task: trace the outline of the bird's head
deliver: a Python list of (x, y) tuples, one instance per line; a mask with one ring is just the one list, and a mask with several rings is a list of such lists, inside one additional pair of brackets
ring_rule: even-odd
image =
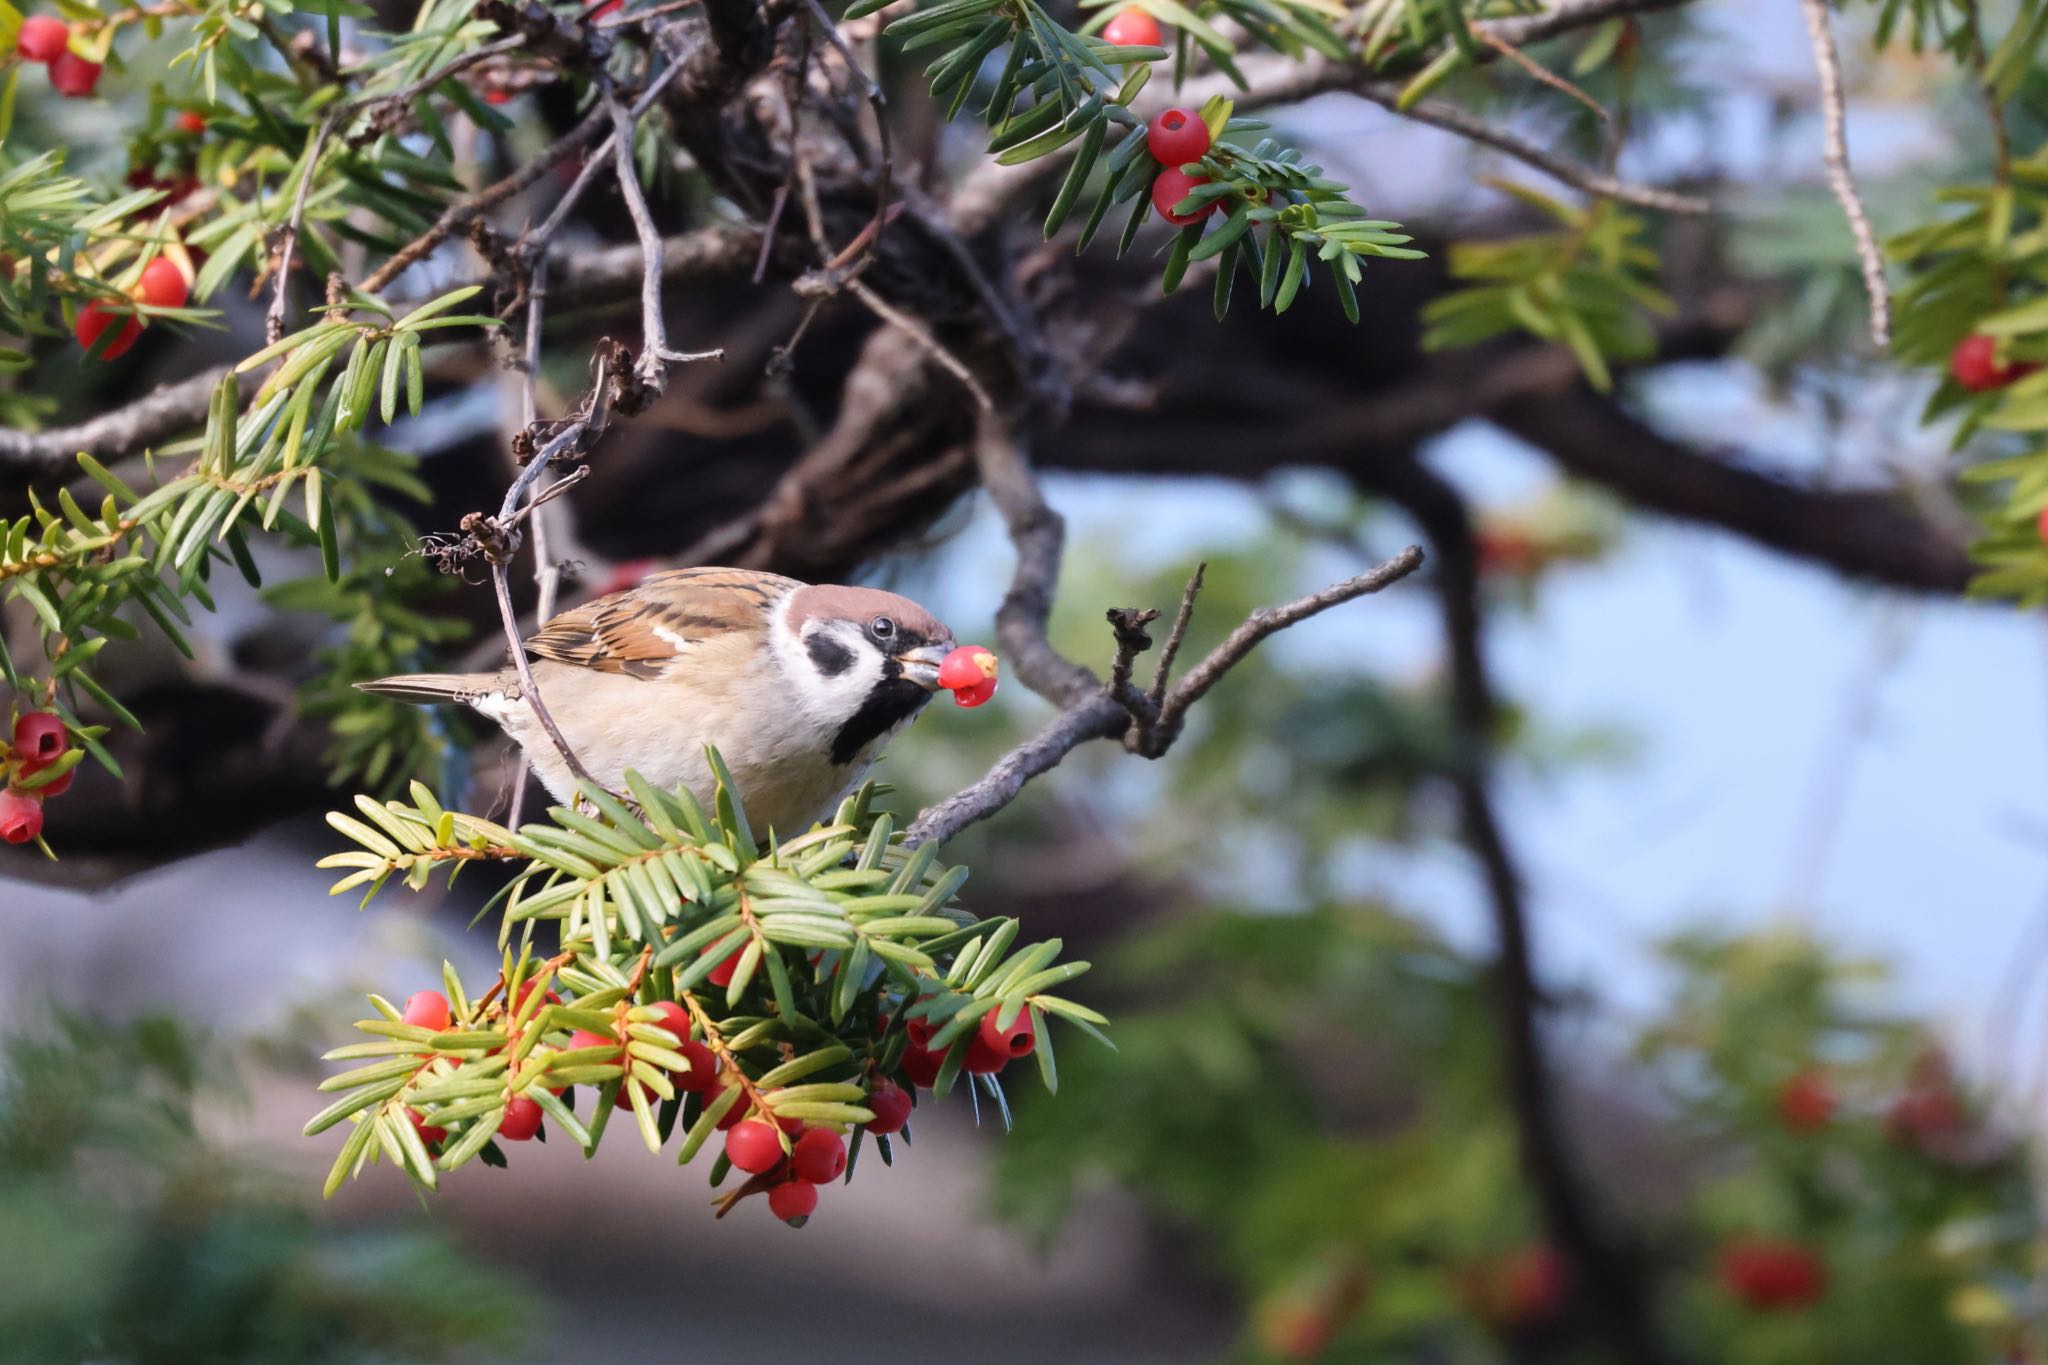
[(816, 584), (794, 590), (780, 614), (774, 650), (794, 690), (793, 702), (813, 724), (828, 732), (832, 761), (843, 764), (867, 755), (919, 711), (939, 687), (940, 666), (954, 645), (952, 632), (920, 605), (898, 594), (871, 588)]

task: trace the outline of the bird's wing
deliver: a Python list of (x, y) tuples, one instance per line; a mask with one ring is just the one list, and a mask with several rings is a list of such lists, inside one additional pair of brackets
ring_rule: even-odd
[(556, 616), (526, 642), (530, 656), (645, 679), (659, 678), (696, 643), (735, 632), (762, 630), (774, 606), (801, 583), (785, 577), (741, 569), (703, 567), (653, 573), (634, 587), (590, 602)]

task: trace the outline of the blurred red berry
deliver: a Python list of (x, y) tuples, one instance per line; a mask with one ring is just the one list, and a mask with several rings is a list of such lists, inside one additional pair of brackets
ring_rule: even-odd
[(648, 574), (660, 567), (660, 561), (650, 558), (637, 558), (616, 563), (598, 587), (597, 596), (606, 596), (637, 586)]
[[(514, 996), (513, 1010), (515, 1014), (525, 1006), (539, 984), (539, 978), (531, 977), (521, 982)], [(562, 998), (555, 990), (549, 989), (543, 999), (543, 1008), (547, 1005), (558, 1005), (563, 1003)]]
[(593, 20), (605, 17), (622, 9), (624, 0), (605, 0), (605, 2), (590, 12), (588, 17)]
[(757, 1119), (749, 1119), (739, 1123), (729, 1131), (725, 1143), (725, 1152), (733, 1166), (741, 1170), (758, 1174), (772, 1169), (783, 1159), (784, 1153), (780, 1134), (774, 1125)]
[(39, 770), (62, 756), (70, 744), (65, 725), (55, 713), (44, 711), (32, 711), (21, 714), (15, 722), (12, 734), (12, 745), (22, 759), (25, 771), (31, 773)]
[(1829, 1281), (1826, 1266), (1815, 1252), (1801, 1244), (1786, 1240), (1754, 1237), (1737, 1239), (1722, 1247), (1718, 1259), (1718, 1275), (1723, 1287), (1752, 1310), (1761, 1311), (1790, 1310), (1808, 1306), (1823, 1298)]
[(936, 1026), (930, 1018), (914, 1017), (905, 1020), (905, 1034), (913, 1048), (928, 1049), (933, 1035), (936, 1031)]
[(143, 330), (142, 320), (132, 314), (117, 313), (96, 299), (80, 308), (74, 327), (74, 335), (81, 346), (89, 351), (109, 328), (118, 325), (116, 334), (99, 353), (101, 359), (109, 361), (116, 359), (130, 349)]
[(23, 844), (35, 839), (41, 832), (43, 825), (43, 808), (41, 798), (36, 794), (8, 788), (0, 790), (0, 838), (10, 844)]
[(185, 133), (195, 135), (203, 134), (207, 126), (205, 117), (192, 109), (179, 112), (176, 121), (176, 128)]
[(1196, 111), (1185, 108), (1171, 108), (1158, 115), (1147, 127), (1147, 147), (1154, 159), (1164, 166), (1174, 167), (1197, 161), (1209, 150), (1212, 140), (1207, 124)]
[(424, 1143), (431, 1147), (445, 1139), (448, 1133), (444, 1128), (427, 1124), (422, 1114), (417, 1110), (409, 1108), (405, 1111), (408, 1118)]
[(998, 1020), (1004, 1009), (1000, 1005), (983, 1016), (978, 1027), (978, 1040), (986, 1044), (989, 1049), (1009, 1060), (1029, 1055), (1035, 1049), (1035, 1030), (1028, 1006), (1020, 1009), (1015, 1019), (1006, 1027), (998, 1027)]
[(1972, 392), (1985, 392), (1999, 389), (2041, 368), (2038, 364), (2010, 361), (2002, 363), (1997, 358), (1997, 339), (1982, 333), (1971, 333), (1957, 343), (1951, 354), (1949, 367), (1951, 375), (1962, 388)]
[(525, 1141), (531, 1139), (539, 1132), (544, 1114), (536, 1100), (524, 1095), (518, 1095), (509, 1100), (497, 1135), (511, 1141)]
[(70, 787), (76, 775), (77, 769), (75, 766), (58, 776), (33, 788), (35, 794), (46, 799), (64, 794)]
[[(747, 1101), (743, 1098), (734, 1103), (716, 1125), (719, 1130), (729, 1131), (746, 1119), (748, 1108)], [(719, 1092), (729, 1088), (737, 1088), (738, 1083), (722, 1072), (717, 1084)]]
[(1187, 174), (1174, 165), (1161, 170), (1153, 182), (1151, 193), (1152, 202), (1159, 215), (1176, 226), (1184, 226), (1201, 221), (1216, 209), (1218, 201), (1211, 200), (1189, 213), (1176, 213), (1174, 208), (1197, 186), (1208, 183), (1208, 177)]
[(1836, 1108), (1836, 1100), (1832, 1089), (1825, 1077), (1816, 1071), (1806, 1070), (1794, 1074), (1779, 1087), (1773, 1104), (1781, 1124), (1794, 1132), (1809, 1133), (1826, 1128), (1832, 1119)]
[(426, 990), (414, 994), (408, 999), (400, 1022), (438, 1032), (450, 1027), (451, 1017), (450, 1005), (445, 995), (438, 991)]
[(816, 1186), (798, 1181), (792, 1181), (774, 1187), (769, 1192), (769, 1207), (776, 1217), (795, 1226), (801, 1226), (816, 1210), (819, 1198)]
[(1161, 45), (1162, 34), (1158, 23), (1146, 12), (1136, 7), (1128, 7), (1117, 14), (1101, 32), (1102, 39), (1114, 45), (1156, 47)]
[(39, 15), (25, 18), (17, 34), (16, 49), (22, 58), (31, 62), (48, 63), (64, 52), (68, 44), (69, 30), (64, 21), (50, 16)]
[(843, 1174), (847, 1163), (845, 1142), (835, 1133), (823, 1128), (809, 1128), (797, 1140), (792, 1150), (791, 1171), (797, 1180), (813, 1184), (829, 1183)]
[(68, 48), (50, 61), (48, 69), (51, 86), (66, 97), (78, 98), (90, 95), (93, 91), (102, 69), (101, 64), (88, 61), (73, 54)]
[(140, 275), (134, 295), (140, 303), (155, 307), (178, 307), (183, 305), (189, 297), (190, 283), (176, 262), (166, 256), (160, 255), (149, 262)]
[(974, 1074), (996, 1074), (1003, 1070), (1011, 1058), (1008, 1052), (991, 1044), (977, 1031), (970, 1038), (962, 1069)]
[(871, 1133), (886, 1135), (900, 1131), (908, 1121), (914, 1108), (911, 1094), (892, 1082), (884, 1080), (875, 1086), (868, 1096), (866, 1107), (875, 1115), (867, 1126)]
[[(748, 945), (743, 941), (729, 955), (709, 972), (707, 978), (713, 985), (725, 987), (730, 985), (738, 968), (740, 960)], [(716, 949), (716, 945), (707, 945), (699, 956), (707, 956)]]
[(1569, 1275), (1567, 1263), (1556, 1249), (1545, 1243), (1531, 1243), (1509, 1254), (1497, 1267), (1498, 1305), (1504, 1324), (1513, 1327), (1527, 1327), (1552, 1319), (1562, 1310), (1566, 1298)]
[(901, 1063), (902, 1074), (914, 1087), (931, 1088), (942, 1065), (943, 1055), (913, 1045), (906, 1048)]

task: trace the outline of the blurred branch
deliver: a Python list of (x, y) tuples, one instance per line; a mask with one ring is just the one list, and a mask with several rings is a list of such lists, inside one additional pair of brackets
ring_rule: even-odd
[(1407, 510), (1424, 532), (1436, 555), (1436, 580), (1450, 661), (1451, 714), (1459, 738), (1451, 773), (1467, 841), (1483, 870), (1497, 938), (1496, 984), (1504, 1077), (1517, 1124), (1522, 1160), (1541, 1203), (1550, 1236), (1574, 1269), (1572, 1284), (1591, 1311), (1596, 1330), (1618, 1359), (1637, 1365), (1653, 1365), (1674, 1359), (1657, 1337), (1650, 1298), (1636, 1259), (1604, 1227), (1566, 1142), (1552, 1092), (1537, 1019), (1540, 1004), (1522, 882), (1493, 803), (1490, 781), (1497, 710), (1485, 664), (1477, 583), (1477, 560), (1468, 511), (1457, 490), (1416, 460), (1386, 462), (1358, 482)]
[(1871, 339), (1880, 353), (1888, 348), (1891, 328), (1889, 290), (1885, 279), (1882, 253), (1852, 174), (1846, 138), (1846, 109), (1839, 55), (1832, 36), (1826, 0), (1800, 0), (1818, 72), (1825, 140), (1824, 161), (1829, 187), (1840, 204), (1853, 237), (1869, 303)]
[[(1141, 628), (1158, 614), (1110, 612), (1116, 651), (1111, 683), (1104, 684), (1091, 670), (1062, 656), (1051, 644), (1046, 632), (1060, 565), (1063, 523), (1046, 505), (1020, 449), (993, 415), (984, 419), (977, 440), (977, 464), (1018, 550), (1018, 564), (998, 619), (998, 638), (1026, 685), (1064, 708), (1049, 726), (1002, 757), (978, 782), (920, 812), (905, 834), (910, 845), (944, 840), (1009, 805), (1032, 778), (1058, 765), (1069, 752), (1091, 739), (1121, 737), (1127, 751), (1152, 759), (1164, 755), (1178, 736), (1187, 710), (1269, 635), (1339, 604), (1379, 590), (1415, 572), (1424, 557), (1413, 545), (1370, 571), (1290, 603), (1255, 611), (1155, 706), (1127, 681), (1137, 654), (1151, 643)], [(1199, 588), (1199, 575), (1185, 592), (1172, 643), (1177, 644)]]

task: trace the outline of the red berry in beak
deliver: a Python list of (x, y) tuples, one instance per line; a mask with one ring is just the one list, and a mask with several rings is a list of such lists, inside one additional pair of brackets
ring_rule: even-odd
[(956, 704), (966, 707), (978, 706), (994, 695), (997, 686), (999, 664), (996, 656), (984, 647), (966, 644), (951, 651), (942, 662), (937, 677), (938, 687), (954, 692)]
[(11, 844), (24, 844), (34, 839), (40, 834), (43, 824), (43, 809), (41, 799), (34, 794), (10, 789), (0, 789), (0, 838)]
[(23, 713), (15, 722), (12, 740), (13, 746), (20, 754), (26, 771), (32, 773), (54, 761), (68, 749), (68, 738), (64, 724), (56, 714), (44, 711)]
[(769, 1206), (774, 1215), (793, 1226), (801, 1226), (815, 1212), (818, 1202), (818, 1194), (815, 1186), (797, 1180), (773, 1187), (769, 1193)]

